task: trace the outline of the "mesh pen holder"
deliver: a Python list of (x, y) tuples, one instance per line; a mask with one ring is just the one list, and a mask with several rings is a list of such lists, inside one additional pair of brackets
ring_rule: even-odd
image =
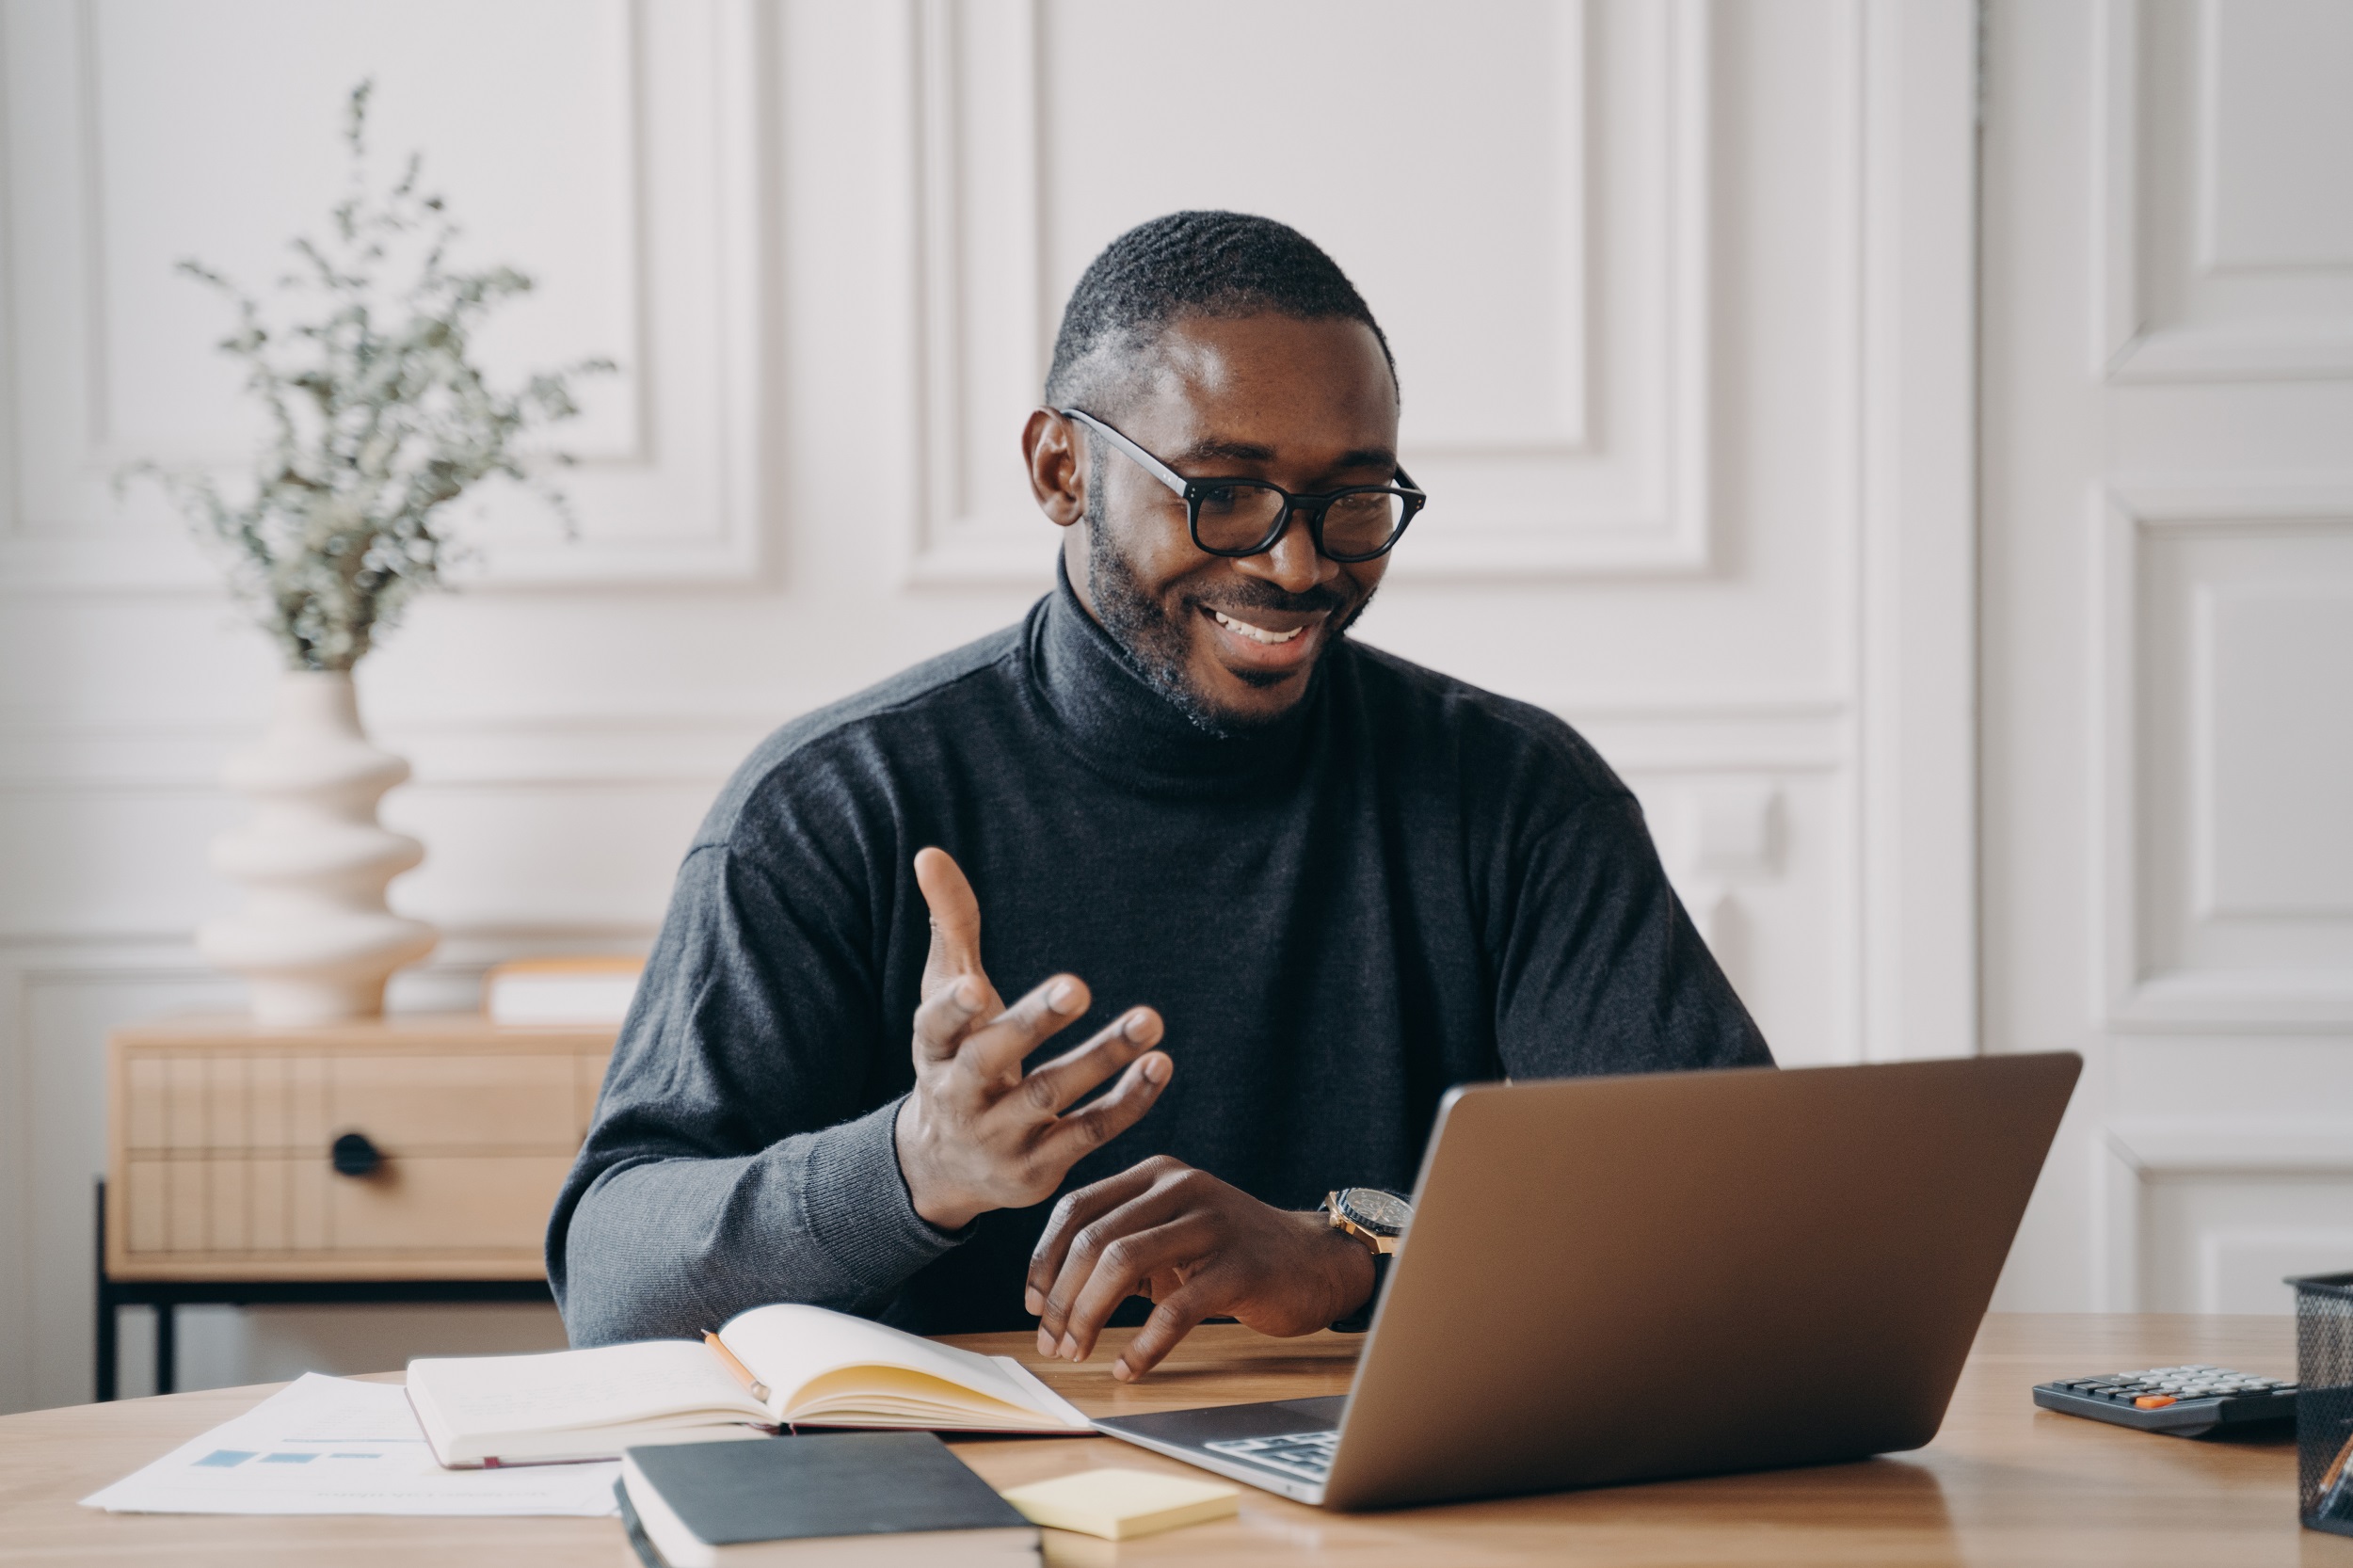
[(2288, 1279), (2297, 1295), (2298, 1387), (2297, 1419), (2299, 1519), (2305, 1528), (2353, 1537), (2353, 1272)]

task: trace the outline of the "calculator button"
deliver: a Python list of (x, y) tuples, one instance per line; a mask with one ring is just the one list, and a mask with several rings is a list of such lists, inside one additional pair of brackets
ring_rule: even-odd
[(2172, 1396), (2161, 1394), (2140, 1396), (2133, 1401), (2137, 1408), (2146, 1409), (2156, 1409), (2171, 1405), (2177, 1402)]

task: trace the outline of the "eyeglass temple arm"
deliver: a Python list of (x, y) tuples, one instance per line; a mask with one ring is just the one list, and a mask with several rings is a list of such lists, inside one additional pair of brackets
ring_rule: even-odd
[(1120, 450), (1181, 498), (1188, 494), (1188, 482), (1143, 448), (1107, 424), (1082, 410), (1075, 408), (1062, 408), (1055, 411), (1064, 417), (1077, 421), (1091, 430), (1098, 432), (1117, 446)]
[[(1188, 482), (1144, 449), (1107, 424), (1082, 410), (1074, 408), (1056, 409), (1057, 413), (1102, 434), (1131, 458), (1180, 497), (1188, 494)], [(1395, 486), (1418, 495), (1426, 495), (1400, 465), (1395, 475)]]

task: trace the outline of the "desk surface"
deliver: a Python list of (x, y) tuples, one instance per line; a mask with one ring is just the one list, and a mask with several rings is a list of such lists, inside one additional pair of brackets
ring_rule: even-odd
[[(2353, 1543), (2297, 1528), (2291, 1441), (2201, 1443), (2146, 1434), (2033, 1409), (2029, 1385), (2056, 1377), (2201, 1360), (2277, 1376), (2293, 1374), (2292, 1321), (2285, 1318), (1996, 1316), (1986, 1320), (1938, 1439), (1914, 1454), (1860, 1464), (1355, 1515), (1331, 1514), (1246, 1488), (1240, 1517), (1117, 1545), (1049, 1530), (1048, 1560), (1058, 1564), (1344, 1562), (1369, 1568), (1391, 1564), (2353, 1564)], [(107, 1516), (73, 1503), (270, 1392), (257, 1386), (0, 1416), (0, 1563), (300, 1564), (511, 1563), (633, 1565), (615, 1521)], [(1147, 1383), (1130, 1389), (1112, 1382), (1106, 1351), (1082, 1368), (1037, 1362), (1022, 1336), (968, 1336), (958, 1343), (1021, 1357), (1081, 1408), (1097, 1415), (1345, 1391), (1356, 1341), (1326, 1333), (1288, 1342), (1215, 1325), (1197, 1332)], [(1186, 1467), (1108, 1439), (1002, 1439), (957, 1444), (963, 1458), (999, 1487), (1096, 1466)]]

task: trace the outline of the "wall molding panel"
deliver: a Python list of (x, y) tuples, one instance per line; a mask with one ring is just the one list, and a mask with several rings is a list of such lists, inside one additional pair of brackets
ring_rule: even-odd
[[(605, 306), (574, 293), (560, 320), (537, 322), (533, 365), (604, 353), (621, 362), (620, 375), (584, 386), (588, 417), (552, 437), (581, 461), (559, 475), (583, 521), (569, 542), (543, 504), (510, 488), (485, 494), (482, 559), (464, 575), (504, 585), (743, 582), (760, 572), (762, 519), (757, 483), (761, 408), (761, 181), (757, 113), (758, 24), (754, 0), (602, 0), (566, 29), (604, 72), (562, 110), (609, 144), (610, 158), (583, 183), (606, 222), (593, 245)], [(136, 235), (156, 250), (156, 280), (115, 254), (130, 238), (108, 216), (165, 169), (140, 147), (109, 145), (114, 120), (152, 107), (124, 102), (108, 52), (141, 36), (115, 18), (116, 0), (11, 8), (6, 25), (8, 285), (11, 442), (22, 457), (0, 496), (0, 582), (13, 589), (216, 591), (218, 573), (180, 516), (148, 485), (117, 494), (112, 476), (123, 461), (145, 456), (210, 470), (232, 494), (245, 483), (242, 426), (124, 430), (115, 411), (124, 392), (209, 375), (197, 339), (160, 341), (147, 296), (183, 289), (182, 321), (228, 320), (188, 280), (162, 278), (168, 256), (210, 250), (192, 237)], [(379, 82), (376, 167), (382, 177), (408, 146), (425, 143), (428, 186), (465, 173), (468, 149), (416, 104), (434, 96), (429, 73), (387, 67)], [(339, 187), (304, 158), (334, 152), (331, 119), (319, 117), (319, 148), (296, 151), (238, 137), (235, 116), (220, 135), (260, 163), (256, 183), (325, 195)], [(329, 28), (296, 28), (273, 46), (312, 62), (338, 94), (345, 76)], [(306, 199), (262, 220), (287, 235), (320, 226), (325, 201)], [(559, 290), (568, 280), (563, 254), (477, 255), (519, 263)], [(238, 50), (234, 12), (206, 24), (208, 52)], [(262, 285), (274, 263), (259, 259), (232, 272)], [(457, 198), (460, 219), (494, 220)], [(451, 17), (416, 21), (426, 33)]]
[[(1558, 0), (1545, 8), (1552, 22), (1555, 104), (1549, 199), (1558, 253), (1549, 304), (1566, 383), (1549, 426), (1535, 439), (1414, 438), (1410, 410), (1404, 458), (1422, 482), (1449, 500), (1446, 528), (1424, 530), (1402, 571), (1417, 579), (1489, 581), (1705, 571), (1710, 564), (1710, 0)], [(926, 585), (1039, 583), (1045, 568), (1035, 543), (1034, 509), (1013, 460), (986, 460), (1037, 401), (1068, 280), (1048, 275), (1056, 168), (1047, 0), (909, 0), (918, 292), (923, 314), (917, 402), (923, 473), (903, 565), (907, 582)]]
[[(2216, 724), (2214, 618), (2217, 592), (2325, 593), (2330, 571), (2353, 572), (2353, 486), (2172, 487), (2141, 484), (2112, 488), (2095, 506), (2100, 594), (2092, 655), (2099, 684), (2101, 721), (2096, 798), (2104, 825), (2098, 951), (2104, 956), (2097, 990), (2108, 1027), (2128, 1032), (2336, 1032), (2353, 1025), (2353, 936), (2340, 912), (2232, 911), (2214, 897)], [(2266, 821), (2233, 829), (2277, 835), (2284, 824)], [(2311, 721), (2326, 735), (2327, 712), (2313, 712)]]
[(2103, 1287), (2105, 1311), (2290, 1311), (2290, 1292), (2278, 1282), (2286, 1273), (2341, 1270), (2353, 1250), (2353, 1227), (2331, 1220), (2353, 1183), (2353, 1122), (2201, 1118), (2121, 1120), (2110, 1123), (2104, 1137), (2109, 1246)]
[[(2099, 124), (2093, 159), (2103, 205), (2097, 277), (2102, 295), (2100, 360), (2107, 378), (2122, 385), (2353, 378), (2353, 253), (2249, 262), (2223, 259), (2229, 221), (2289, 203), (2326, 209), (2331, 202), (2312, 188), (2332, 149), (2327, 133), (2316, 130), (2266, 148), (2267, 157), (2225, 158), (2217, 144), (2234, 124), (2223, 79), (2225, 48), (2282, 51), (2298, 30), (2295, 22), (2265, 36), (2248, 11), (2209, 0), (2195, 5), (2152, 5), (2149, 0), (2100, 0)], [(2285, 56), (2240, 63), (2239, 77), (2256, 83), (2296, 64)], [(2300, 13), (2309, 24), (2325, 7)]]

